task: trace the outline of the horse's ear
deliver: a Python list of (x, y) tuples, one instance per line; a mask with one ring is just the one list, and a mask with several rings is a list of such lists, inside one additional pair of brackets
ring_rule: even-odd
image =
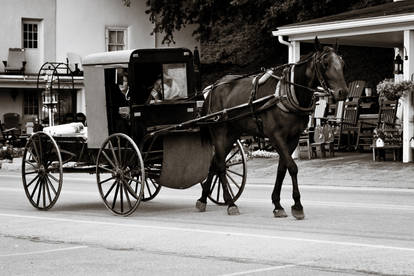
[(317, 36), (316, 35), (314, 42), (314, 46), (316, 51), (320, 51), (322, 49), (321, 45)]

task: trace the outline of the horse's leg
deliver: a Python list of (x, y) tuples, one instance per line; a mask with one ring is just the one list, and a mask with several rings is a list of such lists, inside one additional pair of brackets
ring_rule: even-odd
[(287, 168), (284, 160), (280, 159), (279, 162), (277, 171), (277, 175), (275, 185), (272, 194), (272, 201), (275, 207), (273, 212), (275, 217), (287, 217), (287, 215), (284, 209), (281, 205), (280, 202), (280, 198), (281, 188), (286, 174)]
[[(210, 192), (212, 181), (215, 175), (217, 175), (221, 183), (223, 190), (223, 196), (225, 203), (228, 207), (228, 215), (238, 215), (239, 213), (238, 207), (234, 204), (233, 199), (228, 189), (229, 184), (226, 175), (226, 157), (233, 147), (233, 144), (237, 137), (233, 135), (235, 137), (230, 137), (225, 129), (222, 130), (216, 130), (214, 137), (215, 154), (211, 164), (208, 176), (206, 180), (202, 185), (202, 196), (198, 199), (196, 203), (196, 207), (199, 211), (203, 212), (206, 210), (207, 198)], [(218, 182), (217, 185), (221, 185)]]
[(228, 206), (227, 211), (229, 215), (240, 215), (239, 210), (236, 204), (234, 203), (233, 198), (230, 193), (228, 187), (229, 187), (229, 183), (227, 179), (226, 172), (226, 158), (229, 153), (233, 147), (233, 143), (235, 139), (232, 139), (228, 137), (222, 136), (222, 143), (217, 143), (215, 156), (216, 158), (216, 171), (222, 186), (223, 190), (223, 196), (225, 204)]
[(291, 208), (292, 215), (297, 219), (300, 220), (304, 219), (305, 215), (303, 209), (300, 199), (301, 198), (299, 190), (297, 178), (298, 170), (297, 166), (295, 162), (291, 156), (293, 153), (298, 144), (299, 138), (298, 136), (297, 139), (292, 139), (289, 144), (289, 156), (292, 161), (293, 165), (291, 165), (292, 169), (289, 169), (289, 174), (291, 175), (293, 188), (292, 195), (293, 198), (295, 203)]
[(279, 164), (277, 177), (274, 190), (272, 194), (272, 200), (275, 206), (274, 212), (275, 216), (279, 217), (283, 217), (283, 213), (284, 211), (280, 204), (280, 193), (283, 180), (287, 170), (288, 170), (292, 180), (293, 187), (293, 191), (292, 196), (295, 202), (295, 203), (292, 207), (292, 215), (297, 219), (303, 219), (304, 217), (303, 207), (300, 201), (300, 194), (298, 186), (297, 177), (298, 169), (296, 164), (291, 156), (297, 145), (299, 138), (298, 136), (294, 139), (290, 139), (289, 143), (286, 143), (285, 139), (276, 134), (272, 139), (280, 155), (280, 159)]
[(229, 215), (238, 215), (239, 213), (238, 207), (236, 206), (230, 193), (228, 188), (229, 184), (226, 175), (226, 157), (233, 147), (233, 143), (237, 140), (237, 135), (235, 131), (231, 131), (227, 128), (216, 129), (214, 140), (213, 138), (215, 148), (214, 169), (215, 172), (218, 176), (222, 186), (223, 190), (223, 196), (225, 204), (228, 206), (227, 211)]
[(211, 163), (210, 168), (206, 181), (203, 183), (202, 184), (202, 193), (201, 197), (197, 200), (196, 204), (196, 208), (201, 212), (205, 212), (206, 211), (207, 199), (208, 195), (209, 195), (213, 178), (215, 174), (215, 162), (214, 157)]

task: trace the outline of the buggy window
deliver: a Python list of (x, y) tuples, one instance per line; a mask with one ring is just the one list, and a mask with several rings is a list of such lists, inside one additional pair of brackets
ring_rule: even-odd
[(173, 63), (171, 64), (163, 64), (163, 87), (162, 85), (163, 91), (163, 96), (164, 100), (170, 100), (187, 98), (188, 92), (187, 86), (186, 65), (185, 63)]

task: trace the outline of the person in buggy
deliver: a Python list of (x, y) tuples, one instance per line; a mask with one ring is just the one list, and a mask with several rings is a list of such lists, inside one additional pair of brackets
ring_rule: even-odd
[(164, 73), (163, 78), (159, 75), (153, 86), (149, 97), (147, 103), (155, 103), (160, 102), (164, 100), (174, 100), (178, 99), (183, 98), (181, 94), (181, 90), (176, 80), (171, 77), (167, 74)]

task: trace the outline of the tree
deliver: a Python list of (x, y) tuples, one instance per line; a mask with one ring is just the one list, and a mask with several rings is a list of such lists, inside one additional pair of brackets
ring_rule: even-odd
[(217, 24), (225, 24), (233, 21), (242, 18), (245, 24), (260, 24), (262, 31), (269, 32), (277, 26), (298, 22), (315, 18), (334, 14), (353, 9), (376, 5), (388, 2), (392, 2), (392, 0), (315, 0), (311, 1), (307, 0), (178, 0), (174, 1), (164, 0), (147, 0), (147, 4), (148, 8), (146, 12), (149, 16), (150, 21), (155, 24), (154, 32), (164, 33), (163, 43), (173, 43), (174, 39), (173, 34), (175, 30), (179, 30), (189, 24), (197, 24), (198, 26), (194, 34), (198, 38), (202, 41), (208, 40), (212, 36), (212, 31)]
[(262, 67), (270, 67), (287, 62), (287, 47), (276, 42), (276, 38), (271, 36), (271, 31), (280, 26), (344, 12), (349, 10), (363, 8), (388, 2), (392, 2), (392, 0), (295, 0), (178, 0), (174, 1), (164, 0), (147, 0), (149, 18), (155, 24), (154, 31), (164, 34), (163, 43), (174, 43), (174, 31), (179, 30), (189, 24), (194, 24), (198, 26), (193, 35), (200, 40), (202, 47), (201, 55), (202, 59), (203, 80), (204, 84), (210, 83), (227, 73), (243, 73), (255, 71)]

